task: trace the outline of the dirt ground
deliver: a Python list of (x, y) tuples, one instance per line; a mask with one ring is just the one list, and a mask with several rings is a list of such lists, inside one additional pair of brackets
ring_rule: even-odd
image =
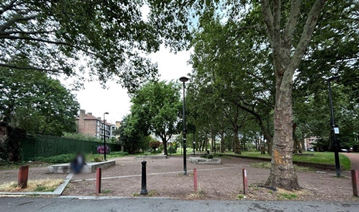
[[(168, 159), (151, 159), (147, 161), (147, 189), (150, 196), (171, 197), (177, 199), (206, 199), (229, 200), (239, 199), (262, 200), (305, 200), (312, 201), (316, 200), (321, 201), (359, 201), (359, 198), (353, 197), (350, 177), (336, 178), (334, 171), (323, 171), (297, 172), (300, 185), (303, 189), (299, 191), (291, 192), (274, 191), (260, 186), (266, 181), (269, 174), (269, 169), (249, 167), (251, 163), (259, 163), (255, 160), (236, 158), (222, 158), (222, 165), (203, 165), (193, 164), (187, 160), (188, 176), (183, 176), (183, 158), (179, 156), (172, 156)], [(102, 195), (111, 196), (117, 196), (134, 197), (139, 196), (141, 188), (141, 160), (136, 160), (135, 157), (123, 157), (116, 160), (116, 166), (103, 170), (102, 175)], [(95, 195), (95, 173), (75, 175), (65, 190), (63, 195)], [(248, 176), (249, 190), (249, 195), (246, 196), (242, 195), (242, 168), (246, 168)], [(198, 176), (199, 192), (194, 194), (193, 187), (193, 168), (197, 168), (198, 172)], [(344, 172), (343, 175), (349, 176), (349, 172)]]
[[(48, 179), (65, 179), (68, 174), (51, 174), (47, 173), (48, 171), (48, 167), (47, 169), (48, 164), (37, 164), (33, 166), (30, 165), (29, 170), (28, 180)], [(3, 169), (5, 170), (0, 170), (0, 184), (13, 181), (17, 182), (18, 176), (18, 169)]]

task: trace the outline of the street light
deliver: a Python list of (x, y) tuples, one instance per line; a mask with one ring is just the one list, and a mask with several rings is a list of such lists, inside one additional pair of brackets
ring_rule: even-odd
[(106, 144), (105, 129), (105, 125), (106, 127), (105, 122), (105, 115), (110, 113), (106, 112), (104, 114), (103, 127), (104, 141), (104, 161), (106, 161)]
[(337, 77), (333, 77), (328, 79), (327, 81), (328, 83), (329, 97), (331, 113), (331, 129), (333, 137), (334, 146), (335, 156), (336, 174), (337, 178), (341, 176), (340, 164), (338, 151), (339, 147), (339, 144), (337, 140), (337, 136), (335, 135), (339, 134), (339, 129), (335, 124), (334, 113), (332, 99), (331, 85), (331, 81), (336, 81), (339, 79), (338, 75)]
[(187, 171), (186, 158), (186, 129), (185, 112), (185, 82), (189, 81), (187, 77), (182, 77), (179, 79), (183, 84), (183, 153), (184, 171), (184, 175), (187, 175)]

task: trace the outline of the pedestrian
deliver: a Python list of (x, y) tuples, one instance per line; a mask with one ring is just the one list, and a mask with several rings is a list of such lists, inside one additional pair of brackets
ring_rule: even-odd
[(70, 163), (71, 171), (76, 174), (79, 174), (83, 168), (85, 164), (86, 165), (87, 165), (85, 161), (85, 157), (80, 153), (77, 153), (77, 154), (74, 160)]

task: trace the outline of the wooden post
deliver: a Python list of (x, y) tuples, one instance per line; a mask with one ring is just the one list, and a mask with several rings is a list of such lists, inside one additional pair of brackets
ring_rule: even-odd
[(97, 168), (96, 173), (96, 193), (99, 194), (101, 193), (101, 168)]
[(193, 172), (194, 174), (194, 191), (196, 194), (198, 190), (197, 181), (197, 170), (195, 167)]
[(29, 166), (22, 166), (19, 168), (18, 177), (18, 187), (22, 188), (26, 188), (27, 186), (28, 176)]
[(353, 187), (353, 196), (354, 196), (358, 197), (359, 195), (359, 184), (358, 171), (356, 170), (351, 170), (352, 185)]
[(243, 179), (243, 192), (246, 196), (248, 193), (248, 184), (247, 177), (247, 173), (245, 168), (242, 169)]

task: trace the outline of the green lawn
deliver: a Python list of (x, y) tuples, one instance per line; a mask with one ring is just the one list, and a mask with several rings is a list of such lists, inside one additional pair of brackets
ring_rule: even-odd
[[(313, 156), (302, 156), (294, 155), (293, 157), (293, 161), (308, 162), (324, 164), (335, 164), (334, 156), (334, 152), (306, 152), (310, 154), (311, 153), (315, 155)], [(345, 156), (339, 153), (340, 165), (344, 167), (345, 170), (350, 170), (350, 168), (351, 164), (349, 159)], [(263, 155), (259, 151), (253, 152), (245, 152), (243, 151), (241, 155), (244, 156), (248, 156), (262, 158), (269, 158), (271, 157), (267, 154)], [(226, 152), (226, 154), (235, 154), (232, 152)]]

